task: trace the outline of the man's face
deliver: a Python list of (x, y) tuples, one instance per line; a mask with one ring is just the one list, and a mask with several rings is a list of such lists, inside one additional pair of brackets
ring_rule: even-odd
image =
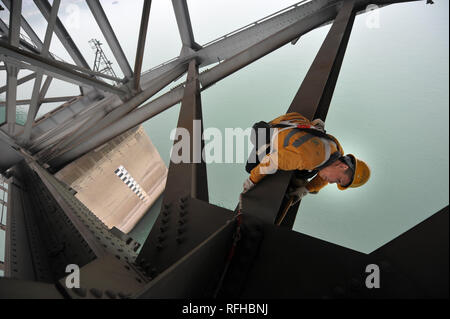
[(348, 185), (350, 182), (350, 178), (349, 176), (345, 174), (345, 172), (348, 168), (348, 166), (344, 163), (339, 160), (337, 160), (332, 164), (326, 167), (319, 171), (318, 175), (323, 179), (329, 183), (331, 184), (336, 183), (340, 184), (342, 186)]

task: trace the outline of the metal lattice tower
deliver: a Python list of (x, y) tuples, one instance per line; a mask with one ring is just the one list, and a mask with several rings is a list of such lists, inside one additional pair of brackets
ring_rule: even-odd
[(91, 48), (95, 51), (95, 56), (94, 60), (93, 71), (98, 72), (109, 75), (113, 77), (118, 78), (117, 77), (112, 67), (113, 63), (109, 60), (107, 58), (102, 48), (101, 47), (102, 43), (100, 43), (100, 41), (96, 39), (92, 39), (88, 42), (91, 44)]
[[(123, 79), (105, 69), (110, 66), (97, 41), (93, 42), (97, 50), (94, 68), (90, 67), (57, 14), (62, 0), (32, 0), (48, 23), (43, 42), (22, 14), (22, 0), (1, 0), (10, 17), (8, 25), (0, 19), (0, 71), (6, 71), (8, 81), (0, 86), (0, 93), (6, 92), (6, 101), (0, 103), (6, 110), (6, 121), (0, 124), (0, 172), (8, 178), (7, 206), (5, 262), (0, 265), (6, 276), (0, 279), (0, 297), (79, 298), (241, 298), (303, 298), (448, 297), (448, 206), (427, 220), (370, 254), (363, 254), (291, 231), (300, 203), (290, 209), (280, 227), (274, 225), (285, 202), (285, 195), (293, 172), (281, 171), (268, 177), (243, 199), (246, 209), (243, 215), (209, 203), (205, 162), (170, 164), (161, 211), (141, 250), (138, 243), (115, 229), (110, 230), (74, 196), (74, 191), (53, 177), (52, 173), (112, 139), (180, 102), (181, 106), (177, 127), (193, 132), (193, 120), (202, 120), (201, 92), (219, 81), (288, 43), (295, 43), (304, 34), (326, 24), (333, 24), (287, 112), (300, 112), (309, 119), (326, 118), (355, 17), (371, 3), (380, 7), (408, 1), (404, 0), (304, 0), (203, 45), (195, 41), (186, 0), (171, 0), (182, 44), (179, 56), (142, 73), (142, 64), (151, 6), (151, 0), (144, 0), (134, 67), (130, 65), (99, 1), (85, 1), (123, 73)], [(364, 265), (378, 263), (386, 273), (386, 285), (376, 291), (364, 289)], [(45, 98), (54, 77), (81, 88), (81, 95)], [(80, 288), (67, 287), (65, 268), (68, 264), (79, 264), (82, 281)], [(74, 63), (59, 61), (48, 51), (53, 37), (57, 37)], [(17, 100), (17, 87), (28, 81), (34, 81), (31, 99), (24, 101)], [(35, 118), (42, 103), (65, 102), (61, 107), (41, 118)], [(16, 109), (21, 104), (30, 104), (26, 122), (23, 126), (16, 123)], [(186, 74), (186, 81), (156, 98), (157, 93)], [(20, 69), (32, 70), (30, 75), (19, 77)], [(226, 259), (233, 246), (234, 259)], [(274, 269), (280, 270), (276, 276), (268, 276)], [(199, 73), (199, 68), (210, 65), (209, 69)], [(20, 38), (21, 27), (28, 37)], [(410, 247), (414, 247), (414, 255), (407, 254)], [(240, 241), (234, 243), (238, 230)]]

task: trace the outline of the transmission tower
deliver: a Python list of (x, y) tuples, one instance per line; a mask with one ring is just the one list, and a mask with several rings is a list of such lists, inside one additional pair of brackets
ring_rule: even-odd
[(112, 67), (111, 68), (112, 62), (108, 60), (104, 52), (101, 47), (102, 43), (98, 40), (93, 38), (88, 42), (91, 44), (91, 48), (96, 51), (95, 52), (95, 58), (94, 62), (93, 71), (99, 72), (105, 74), (115, 77), (117, 77)]

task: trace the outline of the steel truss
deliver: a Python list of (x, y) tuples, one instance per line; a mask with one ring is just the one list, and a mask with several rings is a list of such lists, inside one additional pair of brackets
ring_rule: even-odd
[[(117, 48), (116, 56), (128, 82), (114, 89), (82, 72), (69, 73), (63, 65), (19, 48), (17, 29), (20, 14), (16, 2), (11, 14), (14, 19), (7, 43), (0, 42), (0, 52), (7, 63), (9, 80), (6, 89), (12, 96), (17, 78), (14, 67), (42, 63), (35, 71), (38, 76), (43, 65), (53, 67), (51, 76), (58, 76), (62, 71), (67, 79), (96, 89), (93, 94), (79, 97), (51, 116), (36, 122), (29, 136), (29, 147), (22, 148), (18, 146), (13, 135), (0, 131), (0, 141), (26, 157), (26, 160), (10, 169), (8, 226), (6, 237), (8, 242), (4, 267), (9, 278), (0, 278), (0, 297), (93, 298), (337, 298), (448, 297), (448, 206), (409, 231), (369, 254), (360, 253), (291, 231), (299, 206), (292, 207), (280, 227), (274, 225), (284, 204), (285, 193), (292, 176), (291, 172), (279, 172), (267, 177), (255, 188), (243, 196), (243, 211), (233, 211), (209, 204), (205, 162), (196, 156), (204, 149), (204, 141), (197, 142), (204, 129), (193, 126), (193, 120), (202, 120), (201, 91), (227, 76), (287, 43), (298, 40), (299, 36), (332, 20), (333, 24), (287, 112), (297, 111), (310, 118), (326, 118), (355, 17), (370, 2), (359, 0), (321, 0), (303, 1), (277, 14), (201, 47), (195, 42), (185, 0), (172, 0), (183, 48), (179, 57), (141, 75), (141, 63), (151, 1), (144, 2), (137, 56), (139, 61), (131, 71), (101, 7), (96, 5), (89, 6), (110, 46)], [(190, 163), (170, 164), (161, 210), (157, 220), (140, 251), (137, 244), (116, 230), (110, 231), (73, 196), (73, 191), (54, 178), (41, 164), (45, 163), (57, 168), (181, 101), (181, 107), (177, 126), (191, 132)], [(385, 284), (379, 289), (366, 289), (365, 284), (365, 267), (370, 264), (380, 265)], [(66, 282), (65, 265), (76, 262), (80, 267), (81, 288), (68, 288)], [(57, 34), (64, 31), (47, 2), (34, 0)], [(188, 71), (186, 81), (175, 89), (143, 105), (152, 96)], [(222, 62), (199, 75), (199, 68), (218, 60)], [(67, 45), (81, 65), (81, 58), (68, 40)], [(7, 108), (17, 102), (11, 98), (6, 101)], [(66, 112), (72, 108), (78, 110), (69, 117)], [(384, 6), (389, 1), (373, 1)], [(263, 36), (252, 36), (266, 30)], [(45, 42), (39, 48), (45, 52)], [(33, 94), (35, 104), (38, 91)], [(57, 125), (48, 125), (52, 119)], [(414, 246), (414, 255), (408, 254)]]

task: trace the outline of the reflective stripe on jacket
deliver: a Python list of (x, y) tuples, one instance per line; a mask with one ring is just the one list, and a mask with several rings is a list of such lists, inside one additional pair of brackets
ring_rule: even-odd
[[(332, 140), (325, 138), (316, 136), (310, 133), (292, 128), (277, 128), (276, 137), (273, 141), (273, 150), (261, 160), (261, 163), (254, 168), (250, 174), (250, 178), (253, 183), (258, 183), (265, 175), (273, 173), (277, 170), (313, 170), (323, 164), (329, 159), (330, 155), (337, 151), (344, 155), (343, 150), (337, 139), (330, 135), (328, 135)], [(310, 121), (298, 113), (294, 112), (279, 117), (270, 122), (271, 126), (281, 122), (290, 121), (288, 122), (302, 125), (311, 125)], [(316, 175), (306, 186), (310, 192), (317, 192), (328, 183)]]

